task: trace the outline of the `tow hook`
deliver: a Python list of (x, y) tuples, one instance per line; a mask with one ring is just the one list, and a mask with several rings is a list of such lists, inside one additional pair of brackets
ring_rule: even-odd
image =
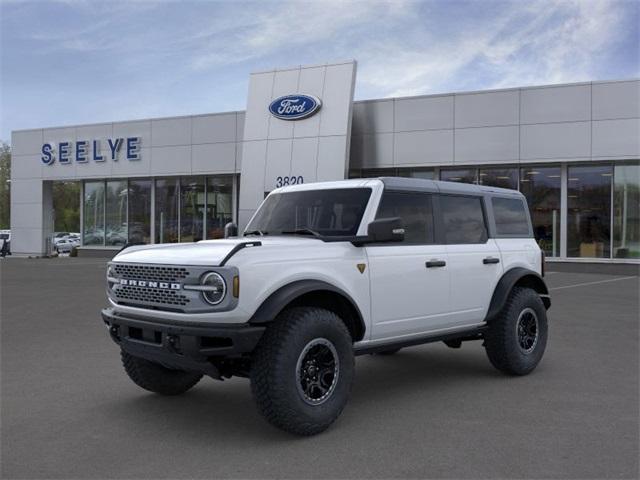
[(169, 350), (175, 353), (179, 353), (179, 337), (169, 334), (167, 336), (167, 345)]
[(113, 326), (108, 327), (109, 333), (113, 340), (117, 342), (119, 342), (120, 341), (119, 326), (115, 325), (111, 325)]

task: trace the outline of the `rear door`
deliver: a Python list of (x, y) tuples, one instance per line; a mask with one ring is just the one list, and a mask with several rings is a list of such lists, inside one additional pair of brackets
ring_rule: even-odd
[(449, 307), (449, 272), (445, 245), (435, 245), (435, 236), (432, 193), (385, 191), (375, 218), (399, 217), (403, 220), (405, 231), (405, 241), (400, 243), (378, 244), (367, 245), (366, 250), (370, 270), (372, 333), (372, 340), (413, 335), (437, 329), (447, 324), (447, 318)]
[(453, 195), (443, 194), (438, 197), (440, 219), (446, 245), (450, 275), (451, 326), (461, 326), (479, 323), (484, 320), (494, 289), (503, 271), (499, 249), (494, 239), (489, 238), (483, 198), (479, 196)]

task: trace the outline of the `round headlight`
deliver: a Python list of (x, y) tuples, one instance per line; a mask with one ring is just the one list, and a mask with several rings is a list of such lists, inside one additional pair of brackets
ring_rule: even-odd
[(115, 270), (112, 265), (108, 265), (107, 270), (107, 275), (106, 273), (107, 279), (107, 285), (110, 290), (113, 288), (114, 284), (113, 279), (115, 275)]
[(203, 298), (211, 305), (217, 305), (224, 299), (226, 292), (226, 284), (222, 276), (215, 272), (209, 272), (202, 277), (201, 284), (207, 289), (202, 291)]

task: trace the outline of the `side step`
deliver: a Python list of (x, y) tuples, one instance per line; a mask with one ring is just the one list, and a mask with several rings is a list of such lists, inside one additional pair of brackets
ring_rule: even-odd
[(471, 329), (461, 330), (454, 333), (431, 335), (427, 335), (415, 338), (373, 345), (364, 345), (359, 347), (355, 347), (354, 351), (355, 355), (359, 355), (370, 354), (397, 348), (401, 348), (442, 341), (452, 343), (457, 340), (460, 341), (482, 340), (484, 333), (488, 327), (484, 325), (479, 327), (475, 327)]

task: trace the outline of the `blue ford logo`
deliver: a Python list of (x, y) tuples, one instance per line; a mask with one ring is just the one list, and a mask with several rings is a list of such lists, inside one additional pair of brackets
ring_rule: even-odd
[(296, 120), (306, 118), (316, 113), (321, 108), (321, 100), (314, 96), (301, 94), (295, 95), (288, 95), (277, 98), (269, 105), (269, 110), (272, 115), (283, 120)]

